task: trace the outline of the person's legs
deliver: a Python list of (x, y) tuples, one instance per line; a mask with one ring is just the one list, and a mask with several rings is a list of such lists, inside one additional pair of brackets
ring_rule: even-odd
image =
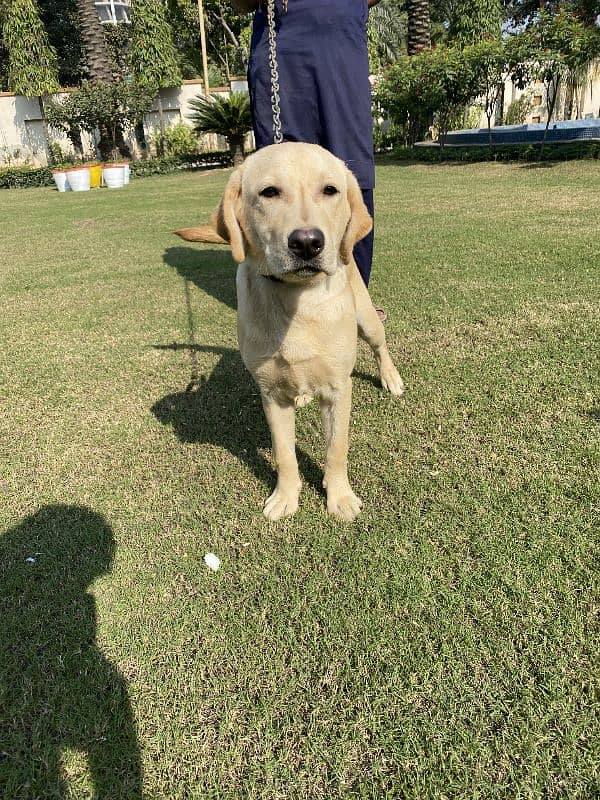
[[(373, 256), (374, 228), (368, 235), (357, 243), (354, 248), (353, 253), (355, 260), (364, 283), (368, 287), (371, 272)], [(366, 190), (362, 188), (363, 199), (371, 216), (374, 217), (374, 202), (372, 189)]]

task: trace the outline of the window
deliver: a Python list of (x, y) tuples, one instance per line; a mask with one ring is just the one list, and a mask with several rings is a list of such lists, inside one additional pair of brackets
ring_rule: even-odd
[(97, 9), (101, 23), (106, 24), (114, 24), (118, 22), (130, 23), (130, 0), (95, 0), (95, 5)]
[(542, 105), (542, 96), (540, 95), (534, 95), (533, 100), (533, 106), (537, 107)]
[(541, 118), (538, 114), (538, 116), (533, 116), (531, 121), (533, 122), (531, 123), (539, 123), (541, 122)]

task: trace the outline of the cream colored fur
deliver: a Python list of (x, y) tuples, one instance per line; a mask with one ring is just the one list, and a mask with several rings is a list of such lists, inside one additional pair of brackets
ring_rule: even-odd
[[(317, 145), (286, 143), (259, 150), (231, 175), (213, 221), (213, 228), (182, 229), (176, 233), (190, 241), (228, 241), (237, 262), (238, 338), (243, 361), (260, 388), (264, 410), (271, 431), (274, 459), (278, 474), (276, 489), (265, 502), (264, 513), (272, 521), (296, 512), (301, 485), (295, 451), (295, 410), (316, 397), (321, 407), (327, 449), (323, 483), (327, 493), (327, 511), (345, 520), (354, 520), (363, 504), (353, 491), (347, 477), (348, 436), (351, 399), (351, 374), (356, 360), (357, 331), (373, 349), (384, 388), (399, 396), (404, 387), (386, 346), (384, 330), (351, 254), (354, 244), (371, 230), (372, 223), (356, 180), (342, 162)], [(320, 271), (314, 273), (287, 247), (289, 234), (297, 228), (319, 228), (325, 235), (324, 251), (313, 261)], [(269, 186), (279, 192), (272, 198), (260, 193)]]

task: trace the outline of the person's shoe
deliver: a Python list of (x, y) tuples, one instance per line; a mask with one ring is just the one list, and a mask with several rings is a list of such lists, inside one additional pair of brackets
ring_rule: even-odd
[(375, 307), (375, 309), (380, 320), (383, 324), (387, 319), (387, 314), (384, 309), (379, 307)]

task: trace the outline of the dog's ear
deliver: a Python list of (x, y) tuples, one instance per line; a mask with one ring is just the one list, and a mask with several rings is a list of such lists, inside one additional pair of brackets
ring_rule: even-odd
[(340, 247), (340, 255), (343, 263), (348, 264), (352, 257), (354, 245), (368, 234), (371, 230), (373, 226), (373, 221), (364, 202), (358, 183), (354, 175), (348, 169), (347, 176), (347, 197), (350, 208), (350, 216)]
[(239, 263), (245, 261), (245, 241), (241, 225), (242, 221), (241, 191), (242, 185), (242, 166), (232, 173), (226, 186), (223, 197), (212, 218), (212, 223), (218, 234), (222, 239), (231, 244), (233, 259)]

